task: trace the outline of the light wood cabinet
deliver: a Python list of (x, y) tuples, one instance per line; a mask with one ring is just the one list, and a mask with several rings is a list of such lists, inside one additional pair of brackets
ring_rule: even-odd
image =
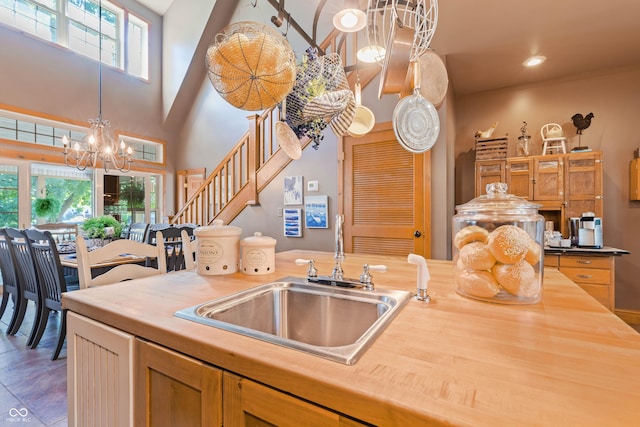
[(615, 307), (615, 279), (614, 256), (579, 256), (570, 255), (559, 257), (559, 270), (586, 291), (610, 310), (613, 311)]
[(359, 426), (365, 425), (344, 417), (338, 414), (250, 380), (225, 371), (224, 376), (224, 427), (257, 427), (280, 426), (284, 427), (311, 426), (332, 426), (336, 427)]
[(72, 312), (67, 312), (67, 379), (68, 401), (68, 425), (76, 427), (94, 426), (134, 426), (133, 417), (133, 365), (135, 337), (126, 333)]
[(555, 254), (545, 254), (545, 267), (555, 267), (611, 311), (615, 311), (615, 258), (611, 255), (577, 255)]
[(488, 160), (484, 161), (477, 161), (475, 167), (475, 192), (476, 196), (486, 194), (486, 185), (495, 182), (505, 182), (505, 176), (506, 165), (505, 160)]
[(338, 413), (267, 386), (207, 364), (201, 361), (147, 341), (69, 311), (68, 328), (68, 403), (69, 425), (81, 427), (92, 425), (118, 426), (181, 427), (208, 427), (311, 426), (355, 427), (366, 425)]
[(602, 153), (598, 151), (591, 152), (547, 155), (543, 156), (515, 157), (504, 160), (482, 161), (476, 163), (476, 196), (486, 193), (482, 186), (490, 182), (495, 182), (502, 178), (508, 185), (508, 192), (541, 205), (540, 212), (546, 219), (554, 222), (555, 228), (568, 238), (568, 218), (578, 217), (584, 212), (594, 212), (595, 216), (601, 217), (603, 213), (603, 190)]
[(509, 158), (506, 163), (505, 182), (508, 184), (508, 193), (524, 198), (528, 200), (532, 200), (534, 196), (534, 181), (533, 160), (528, 158)]
[(629, 192), (630, 190), (629, 199), (635, 201), (640, 199), (640, 158), (634, 158), (630, 163), (630, 171)]
[(603, 183), (602, 156), (601, 152), (586, 152), (582, 153), (573, 153), (566, 158), (566, 199), (565, 218), (578, 217), (584, 212), (594, 212), (596, 216), (602, 217), (603, 211)]
[(137, 426), (168, 427), (176, 426), (187, 427), (218, 427), (222, 425), (222, 370), (215, 368), (195, 359), (188, 357), (152, 343), (136, 339), (135, 390), (136, 407), (135, 417)]

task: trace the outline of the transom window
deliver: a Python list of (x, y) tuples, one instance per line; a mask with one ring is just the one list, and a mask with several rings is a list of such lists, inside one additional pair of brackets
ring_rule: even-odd
[[(0, 22), (10, 25), (20, 30), (58, 44), (89, 57), (97, 60), (99, 56), (100, 9), (98, 0), (0, 0)], [(105, 0), (102, 4), (102, 52), (100, 56), (103, 63), (118, 68), (141, 78), (148, 79), (148, 24), (140, 18), (121, 8)]]
[[(66, 123), (54, 121), (28, 115), (0, 109), (0, 139), (36, 144), (42, 146), (63, 148), (62, 138), (65, 134), (69, 139), (76, 141), (82, 140), (86, 136), (87, 128)], [(133, 148), (132, 158), (157, 163), (163, 163), (163, 145), (157, 142), (125, 135), (117, 135)]]

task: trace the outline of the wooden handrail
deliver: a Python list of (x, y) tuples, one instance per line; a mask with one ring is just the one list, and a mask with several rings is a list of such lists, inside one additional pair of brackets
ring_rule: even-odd
[[(204, 225), (211, 224), (214, 219), (221, 219), (228, 224), (248, 205), (255, 205), (259, 203), (259, 192), (279, 174), (292, 160), (279, 148), (275, 136), (275, 124), (282, 119), (278, 108), (274, 107), (258, 115), (249, 116), (249, 129), (183, 206), (171, 219), (172, 224), (189, 223)], [(347, 58), (355, 59), (358, 46), (357, 35), (353, 33), (342, 33), (335, 28), (319, 46), (326, 53), (338, 53), (341, 57), (343, 64), (347, 64)], [(377, 64), (360, 67), (355, 66), (355, 71), (348, 73), (348, 80), (351, 88), (359, 78), (362, 87), (366, 86), (381, 69)], [(312, 141), (308, 138), (302, 138), (301, 143), (303, 149)], [(354, 66), (346, 66), (353, 70)]]

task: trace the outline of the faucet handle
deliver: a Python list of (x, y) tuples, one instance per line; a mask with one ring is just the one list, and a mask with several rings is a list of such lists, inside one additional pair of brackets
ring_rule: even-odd
[(387, 266), (385, 265), (364, 265), (368, 267), (368, 270), (377, 272), (381, 272), (383, 273), (387, 271)]
[(317, 270), (315, 267), (315, 261), (312, 259), (308, 260), (299, 258), (295, 260), (295, 264), (298, 265), (308, 265), (307, 276), (310, 277), (317, 277)]
[(383, 272), (387, 272), (387, 265), (373, 265), (363, 264), (363, 272), (360, 277), (360, 281), (364, 286), (365, 290), (372, 290), (374, 289), (372, 281), (372, 277), (369, 271)]

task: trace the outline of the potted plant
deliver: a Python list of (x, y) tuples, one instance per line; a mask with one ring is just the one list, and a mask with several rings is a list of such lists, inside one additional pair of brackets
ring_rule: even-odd
[(122, 224), (113, 217), (109, 215), (104, 215), (98, 217), (88, 218), (83, 222), (82, 229), (85, 233), (87, 238), (94, 239), (99, 239), (103, 242), (105, 238), (113, 238), (113, 236), (120, 236), (122, 229)]
[(61, 206), (60, 201), (54, 198), (45, 197), (36, 199), (34, 205), (34, 209), (36, 216), (40, 218), (44, 218), (50, 221), (54, 221), (60, 210)]

